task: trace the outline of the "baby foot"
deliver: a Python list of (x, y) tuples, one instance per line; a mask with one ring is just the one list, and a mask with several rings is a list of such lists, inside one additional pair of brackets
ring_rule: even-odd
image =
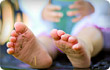
[(50, 56), (47, 52), (45, 48), (44, 50), (44, 46), (38, 41), (34, 35), (24, 24), (20, 23), (15, 23), (15, 30), (12, 31), (11, 35), (10, 42), (7, 43), (8, 50), (7, 51), (8, 54), (11, 54), (18, 59), (30, 65), (35, 68), (49, 68), (47, 67), (51, 66), (52, 62), (52, 60)]
[(74, 67), (82, 68), (86, 68), (90, 66), (90, 54), (88, 50), (87, 45), (86, 46), (85, 42), (82, 41), (74, 36), (72, 36), (68, 34), (67, 35), (64, 31), (60, 30), (57, 30), (55, 29), (51, 31), (51, 35), (54, 40), (55, 43), (58, 48), (65, 53)]

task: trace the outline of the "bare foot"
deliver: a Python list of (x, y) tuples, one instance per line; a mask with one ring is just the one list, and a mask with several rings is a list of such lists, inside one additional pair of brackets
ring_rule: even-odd
[(24, 24), (20, 23), (15, 23), (15, 30), (12, 31), (11, 35), (10, 42), (7, 43), (8, 50), (7, 51), (8, 54), (11, 54), (18, 59), (30, 65), (35, 68), (49, 68), (47, 67), (51, 66), (52, 62), (52, 58), (50, 56), (47, 52), (45, 48), (44, 50), (44, 46), (40, 43), (39, 42), (33, 34)]
[(65, 53), (74, 67), (83, 68), (88, 68), (90, 65), (90, 52), (89, 52), (87, 47), (89, 47), (85, 44), (86, 43), (80, 40), (74, 36), (72, 36), (68, 34), (67, 35), (64, 31), (60, 30), (57, 30), (55, 29), (51, 31), (51, 35), (54, 40), (57, 47)]

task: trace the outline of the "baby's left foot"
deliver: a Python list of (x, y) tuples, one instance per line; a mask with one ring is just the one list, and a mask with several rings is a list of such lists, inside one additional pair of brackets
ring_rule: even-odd
[(7, 48), (8, 46), (7, 53), (12, 55), (18, 59), (30, 65), (34, 68), (46, 68), (50, 67), (52, 63), (52, 59), (50, 55), (49, 55), (47, 51), (44, 47), (46, 46), (41, 43), (43, 42), (39, 42), (38, 38), (36, 38), (36, 37), (28, 27), (22, 23), (18, 22), (16, 24), (15, 22), (14, 28), (15, 26), (15, 30), (12, 31), (11, 35), (10, 42), (7, 43)]
[(64, 34), (66, 33), (61, 30), (58, 30), (54, 29), (53, 31), (52, 29), (51, 35), (54, 40), (57, 47), (66, 54), (69, 59), (74, 67), (83, 68), (88, 68), (90, 65), (90, 52), (89, 52), (87, 47), (88, 47), (84, 41), (82, 41), (75, 37), (68, 34)]

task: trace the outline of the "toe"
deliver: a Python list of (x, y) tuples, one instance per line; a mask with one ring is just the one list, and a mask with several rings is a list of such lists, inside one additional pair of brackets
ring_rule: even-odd
[(73, 49), (77, 51), (79, 51), (81, 49), (81, 45), (80, 44), (76, 44), (72, 46), (72, 50)]
[(76, 44), (77, 42), (78, 44), (78, 41), (76, 37), (70, 36), (68, 40), (68, 42)]
[(65, 32), (61, 30), (59, 30), (57, 31), (58, 35), (59, 37), (60, 35), (60, 37), (65, 34)]
[(8, 54), (13, 54), (14, 52), (14, 48), (8, 48), (7, 51)]
[(13, 42), (8, 42), (7, 45), (8, 48), (13, 47), (13, 45), (14, 47)]
[(57, 29), (53, 29), (50, 34), (53, 39), (57, 40), (61, 39), (60, 38), (57, 33), (58, 30)]
[(65, 41), (68, 41), (68, 38), (71, 36), (69, 34), (65, 34), (61, 36), (61, 39)]
[(15, 44), (16, 40), (16, 37), (10, 37), (10, 42), (14, 42)]
[(20, 22), (16, 22), (14, 26), (17, 33), (24, 33), (27, 29), (26, 25)]
[(11, 33), (11, 36), (17, 37), (18, 35), (14, 29)]

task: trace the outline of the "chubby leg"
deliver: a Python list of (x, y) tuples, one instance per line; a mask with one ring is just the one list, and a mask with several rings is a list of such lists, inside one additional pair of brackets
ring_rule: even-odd
[(86, 28), (85, 28), (82, 30), (80, 32), (77, 36), (72, 36), (68, 34), (67, 34), (64, 32), (60, 30), (52, 30), (51, 35), (53, 38), (57, 47), (65, 53), (74, 67), (82, 68), (86, 68), (90, 66), (91, 58), (91, 57), (96, 55), (102, 48), (103, 42), (102, 36), (100, 31), (94, 27), (88, 27)]
[(104, 42), (103, 41), (103, 37), (101, 31), (95, 27), (91, 26), (92, 27), (87, 27), (82, 30), (82, 32), (81, 30), (77, 36), (78, 37), (89, 44), (93, 45), (90, 47), (89, 45), (89, 48), (91, 52), (91, 57), (95, 56), (96, 55), (102, 50)]
[[(50, 67), (52, 63), (52, 59), (54, 58), (56, 54), (56, 49), (54, 48), (49, 47), (52, 46), (53, 46), (51, 38), (44, 36), (37, 38), (36, 38), (32, 32), (26, 27), (27, 26), (21, 23), (15, 23), (15, 30), (12, 31), (11, 35), (10, 42), (7, 43), (8, 50), (6, 51), (10, 54), (11, 54), (18, 59), (30, 65), (34, 68), (46, 68)], [(46, 42), (46, 43), (44, 42), (45, 40)]]

